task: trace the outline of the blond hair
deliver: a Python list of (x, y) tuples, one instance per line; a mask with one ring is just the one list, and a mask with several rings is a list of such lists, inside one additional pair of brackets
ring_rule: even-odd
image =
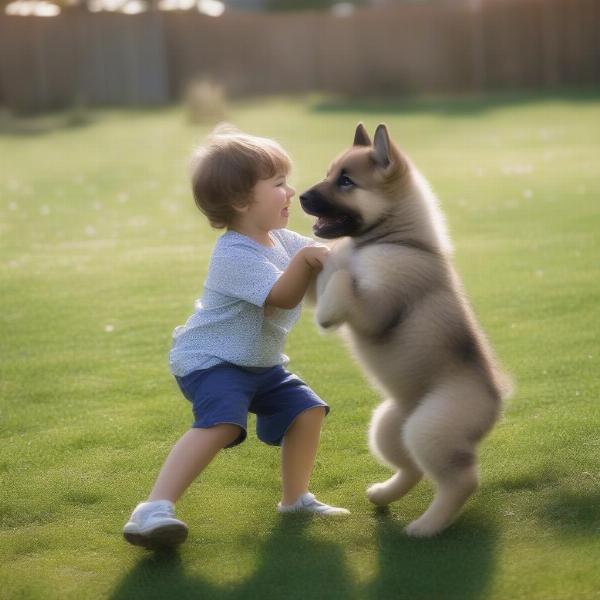
[(290, 158), (283, 148), (272, 139), (246, 134), (225, 123), (217, 126), (202, 145), (195, 149), (190, 162), (190, 172), (194, 199), (197, 206), (215, 228), (226, 228), (232, 221), (235, 214), (235, 208), (247, 205), (252, 199), (252, 190), (259, 180), (268, 179), (279, 174), (287, 175), (291, 168)]

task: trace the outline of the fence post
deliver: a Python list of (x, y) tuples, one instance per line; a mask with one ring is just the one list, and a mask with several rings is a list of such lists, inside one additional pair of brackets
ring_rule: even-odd
[(557, 29), (558, 23), (556, 2), (552, 0), (548, 0), (539, 3), (541, 13), (542, 29), (542, 79), (546, 87), (556, 87), (559, 82), (559, 63), (560, 59), (559, 52), (558, 33)]
[(468, 4), (470, 15), (471, 43), (471, 63), (472, 83), (474, 90), (480, 92), (486, 87), (486, 66), (485, 47), (484, 24), (482, 0), (469, 0)]

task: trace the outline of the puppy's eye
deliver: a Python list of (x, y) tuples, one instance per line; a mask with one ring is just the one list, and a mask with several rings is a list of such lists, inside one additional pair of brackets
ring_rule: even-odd
[(356, 185), (351, 178), (344, 174), (342, 174), (338, 179), (337, 184), (340, 188), (344, 190), (348, 190), (354, 187), (356, 187)]

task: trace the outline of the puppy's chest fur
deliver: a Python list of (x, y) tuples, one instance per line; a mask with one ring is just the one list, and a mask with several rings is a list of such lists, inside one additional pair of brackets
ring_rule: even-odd
[(372, 343), (379, 344), (401, 334), (404, 325), (417, 314), (416, 308), (428, 296), (436, 292), (450, 292), (446, 270), (447, 264), (439, 255), (435, 255), (414, 247), (398, 244), (378, 244), (362, 247), (351, 244), (345, 250), (345, 267), (350, 274), (352, 283), (352, 297), (348, 300), (354, 304), (356, 318), (349, 321), (349, 325), (360, 335), (367, 338)]
[(382, 244), (353, 249), (348, 264), (354, 283), (353, 288), (357, 295), (375, 295), (379, 298), (406, 302), (415, 300), (430, 292), (448, 287), (449, 280), (447, 270), (448, 264), (441, 256), (432, 254), (415, 247), (391, 244)]

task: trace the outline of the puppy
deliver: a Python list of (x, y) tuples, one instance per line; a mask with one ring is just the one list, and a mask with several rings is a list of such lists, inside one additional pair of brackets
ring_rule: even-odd
[(362, 123), (356, 129), (353, 146), (333, 161), (325, 178), (299, 197), (304, 212), (317, 217), (313, 230), (318, 237), (338, 240), (317, 281), (316, 321), (324, 329), (341, 327), (358, 363), (386, 399), (374, 412), (368, 437), (372, 453), (396, 472), (389, 480), (368, 487), (367, 496), (375, 505), (387, 505), (408, 493), (426, 475), (436, 484), (435, 498), (424, 513), (405, 528), (410, 536), (425, 537), (439, 533), (451, 523), (478, 485), (477, 446), (498, 419), (503, 401), (511, 392), (510, 380), (503, 374), (475, 317), (451, 261), (452, 248), (438, 202), (423, 176), (391, 140), (385, 125), (378, 125), (372, 143)]

